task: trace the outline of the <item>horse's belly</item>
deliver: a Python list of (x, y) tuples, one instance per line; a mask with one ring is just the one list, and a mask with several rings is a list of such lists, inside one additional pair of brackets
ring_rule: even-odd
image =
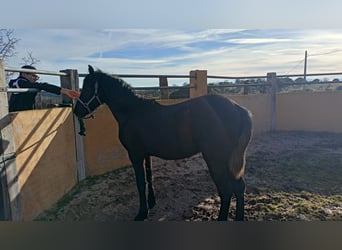
[(157, 157), (160, 158), (167, 160), (175, 160), (187, 158), (192, 156), (198, 153), (197, 151), (191, 151), (187, 152), (184, 152), (180, 154), (179, 152), (170, 152), (166, 153), (150, 154)]
[(168, 160), (173, 160), (186, 158), (191, 156), (199, 152), (197, 148), (193, 145), (189, 145), (179, 144), (169, 143), (171, 144), (165, 144), (150, 150), (150, 154), (157, 157)]

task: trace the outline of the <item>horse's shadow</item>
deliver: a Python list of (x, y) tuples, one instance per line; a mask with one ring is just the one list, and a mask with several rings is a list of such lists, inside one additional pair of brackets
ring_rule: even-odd
[[(179, 160), (171, 160), (167, 161), (159, 158), (153, 158), (154, 184), (156, 195), (156, 206), (150, 210), (147, 220), (152, 221), (183, 221), (192, 220), (197, 207), (204, 201), (210, 199), (215, 196), (217, 197), (217, 191), (215, 186), (211, 179), (206, 163), (200, 155), (196, 155), (192, 157)], [(218, 198), (211, 208), (213, 210), (210, 219), (217, 220), (220, 204)]]
[(2, 139), (0, 139), (0, 155), (3, 155), (9, 144), (9, 141)]
[[(197, 216), (209, 220), (217, 220), (219, 212), (220, 204), (215, 185), (212, 181), (207, 167), (201, 155), (196, 155), (192, 157), (179, 160), (165, 160), (154, 157), (152, 158), (153, 166), (153, 181), (155, 190), (156, 204), (150, 211), (146, 221), (193, 221), (196, 217), (196, 213), (202, 213), (201, 206), (211, 201), (210, 208), (210, 214)], [(105, 178), (103, 187), (109, 190), (102, 190), (101, 192), (107, 193), (106, 201), (111, 201), (100, 205), (102, 211), (93, 211), (97, 214), (95, 220), (106, 221), (131, 221), (137, 210), (136, 204), (139, 202), (134, 176), (134, 172), (132, 167), (128, 167), (121, 169), (115, 170)], [(229, 220), (233, 219), (231, 212)], [(235, 207), (230, 210), (235, 211)]]

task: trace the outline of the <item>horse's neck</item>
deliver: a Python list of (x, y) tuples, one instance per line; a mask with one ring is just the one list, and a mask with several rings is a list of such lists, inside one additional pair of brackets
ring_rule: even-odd
[(106, 104), (107, 104), (113, 115), (119, 123), (121, 123), (125, 121), (129, 115), (134, 113), (145, 108), (149, 103), (148, 101), (140, 98), (132, 94), (133, 95), (126, 96), (122, 96), (115, 98), (115, 97), (108, 100)]
[(126, 104), (121, 103), (119, 104), (114, 102), (107, 104), (113, 115), (119, 124), (119, 126), (123, 125), (127, 120), (130, 116), (136, 114), (137, 112), (141, 112), (146, 109), (147, 106), (150, 105), (148, 102), (144, 102), (143, 100), (139, 100), (138, 102), (134, 104), (130, 103), (126, 103)]
[(106, 81), (108, 83), (104, 85), (106, 89), (105, 88), (107, 98), (106, 103), (110, 109), (116, 120), (120, 123), (124, 122), (128, 116), (145, 108), (153, 103), (149, 100), (143, 99), (137, 96), (129, 89), (125, 86), (121, 85), (124, 83), (120, 82), (115, 83)]

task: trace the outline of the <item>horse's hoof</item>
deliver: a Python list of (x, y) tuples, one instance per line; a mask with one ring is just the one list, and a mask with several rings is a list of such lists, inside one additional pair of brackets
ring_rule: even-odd
[(134, 219), (134, 221), (144, 221), (147, 217), (148, 212), (144, 213), (139, 213)]
[(151, 209), (156, 205), (156, 203), (155, 199), (150, 199), (152, 200), (148, 200), (148, 204), (150, 210)]
[(237, 217), (236, 216), (235, 221), (244, 221), (244, 217)]
[(143, 221), (146, 219), (139, 216), (136, 216), (134, 219), (134, 221)]

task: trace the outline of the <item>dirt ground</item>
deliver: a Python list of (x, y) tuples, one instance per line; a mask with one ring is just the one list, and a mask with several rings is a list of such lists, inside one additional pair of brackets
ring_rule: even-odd
[[(261, 134), (254, 137), (248, 149), (246, 173), (245, 177), (247, 185), (245, 200), (245, 220), (250, 221), (317, 221), (327, 220), (342, 221), (342, 134), (319, 132), (297, 132), (278, 132)], [(188, 159), (169, 161), (153, 158), (153, 173), (157, 204), (149, 213), (147, 221), (209, 221), (218, 219), (219, 199), (214, 185), (210, 177), (205, 163), (199, 154)], [(64, 221), (132, 221), (138, 210), (138, 197), (133, 170), (130, 166), (99, 176), (88, 178), (81, 182), (50, 209), (38, 216), (35, 220)], [(233, 198), (229, 220), (233, 220), (235, 213), (235, 202)]]

